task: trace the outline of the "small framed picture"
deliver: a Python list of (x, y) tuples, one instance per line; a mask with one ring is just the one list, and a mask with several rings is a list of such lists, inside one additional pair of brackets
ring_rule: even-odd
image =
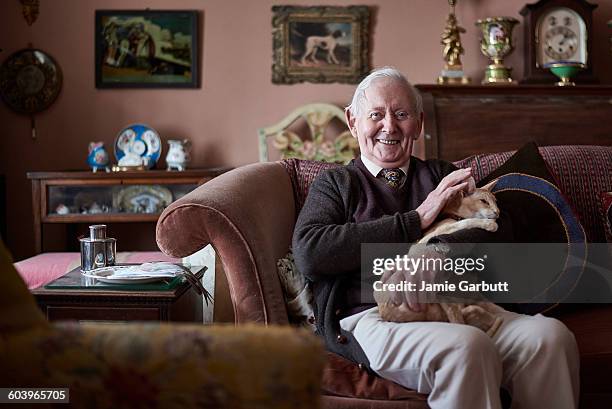
[(198, 11), (142, 10), (98, 10), (95, 14), (95, 66), (96, 88), (195, 88), (199, 87), (198, 52)]
[(370, 11), (368, 6), (322, 7), (273, 6), (273, 62), (272, 83), (289, 84), (300, 82), (329, 83), (335, 82), (346, 83), (358, 83), (370, 70), (368, 47)]

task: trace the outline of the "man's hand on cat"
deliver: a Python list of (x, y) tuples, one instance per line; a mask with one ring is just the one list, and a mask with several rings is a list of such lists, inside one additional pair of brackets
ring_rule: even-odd
[(420, 217), (421, 225), (421, 230), (426, 230), (436, 219), (440, 212), (451, 199), (462, 190), (466, 190), (469, 193), (474, 190), (475, 186), (474, 180), (471, 174), (471, 168), (464, 168), (452, 172), (443, 178), (437, 187), (429, 194), (425, 200), (416, 210)]

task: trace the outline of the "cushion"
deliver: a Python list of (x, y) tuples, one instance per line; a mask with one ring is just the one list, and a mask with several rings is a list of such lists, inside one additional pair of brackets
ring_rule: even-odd
[(612, 192), (601, 192), (601, 203), (602, 219), (604, 222), (604, 226), (606, 237), (607, 243), (612, 243)]
[(364, 369), (360, 369), (358, 365), (334, 353), (327, 352), (327, 361), (323, 373), (323, 390), (325, 394), (330, 395), (364, 399), (387, 400), (413, 400), (426, 402), (427, 398), (427, 394), (420, 394), (413, 390), (407, 389), (398, 384), (370, 373)]
[[(570, 145), (562, 146), (547, 146), (538, 148), (540, 153), (548, 165), (551, 173), (555, 176), (556, 184), (573, 207), (591, 242), (605, 242), (604, 225), (600, 211), (600, 192), (607, 191), (612, 191), (612, 146)], [(459, 167), (471, 167), (476, 181), (480, 180), (503, 164), (514, 152), (481, 154), (470, 157), (455, 163)]]
[(316, 330), (314, 318), (314, 299), (311, 287), (303, 275), (298, 271), (291, 249), (285, 256), (277, 261), (277, 270), (281, 284), (290, 322), (297, 325), (308, 327), (314, 331)]
[(295, 201), (296, 215), (296, 219), (300, 211), (303, 206), (309, 190), (310, 186), (319, 174), (324, 170), (340, 166), (340, 165), (332, 163), (314, 161), (291, 158), (279, 162), (285, 169), (289, 175), (292, 183), (293, 192)]
[[(30, 290), (43, 286), (56, 279), (64, 275), (75, 268), (80, 266), (80, 253), (76, 252), (52, 252), (48, 253), (43, 253), (15, 263), (15, 267)], [(155, 261), (159, 261), (180, 262), (180, 259), (171, 258), (160, 252), (150, 251), (145, 251), (141, 252), (118, 252), (116, 256), (117, 263), (141, 263)]]
[[(586, 253), (586, 234), (572, 208), (558, 187), (554, 177), (550, 172), (535, 143), (528, 143), (520, 149), (501, 166), (479, 181), (478, 185), (481, 186), (497, 178), (499, 180), (492, 190), (495, 194), (500, 209), (509, 214), (514, 232), (514, 241), (518, 243), (567, 243), (569, 250), (566, 260), (559, 259), (556, 265), (550, 265), (551, 270), (557, 278), (549, 289), (548, 294), (555, 293), (555, 303), (559, 303), (570, 294), (581, 277), (582, 268), (566, 268), (566, 261), (571, 257), (576, 260), (584, 260)], [(538, 313), (551, 308), (556, 304), (550, 304), (543, 294), (534, 293), (534, 298), (529, 300), (532, 304), (521, 304), (510, 308), (522, 312)]]
[[(497, 178), (499, 180), (493, 189), (500, 208), (510, 213), (514, 229), (516, 242), (535, 243), (562, 243), (568, 241), (567, 234), (574, 234), (570, 241), (586, 242), (586, 237), (584, 231), (578, 219), (570, 205), (558, 187), (555, 178), (550, 172), (546, 163), (540, 154), (534, 142), (525, 145), (519, 150), (501, 166), (479, 181), (478, 185), (482, 186)], [(564, 227), (564, 223), (569, 223), (569, 227)]]

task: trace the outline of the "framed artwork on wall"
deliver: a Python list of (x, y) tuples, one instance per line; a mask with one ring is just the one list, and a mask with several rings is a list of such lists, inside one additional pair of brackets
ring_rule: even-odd
[(198, 34), (198, 12), (189, 10), (97, 10), (95, 14), (95, 74), (96, 88), (198, 88), (199, 82), (198, 57), (199, 53)]
[(370, 11), (367, 6), (325, 7), (272, 6), (273, 16), (273, 55), (272, 82), (278, 84), (289, 84), (301, 82), (326, 83), (338, 82), (343, 83), (357, 83), (370, 71), (368, 46)]

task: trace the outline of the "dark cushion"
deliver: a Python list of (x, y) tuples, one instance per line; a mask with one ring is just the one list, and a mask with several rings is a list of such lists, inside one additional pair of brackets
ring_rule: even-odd
[(608, 243), (612, 243), (612, 192), (601, 192), (601, 201), (602, 219), (604, 222), (604, 226), (606, 237)]
[[(547, 267), (556, 278), (546, 292), (534, 289), (533, 298), (522, 300), (531, 304), (521, 304), (505, 307), (524, 313), (535, 313), (548, 310), (568, 296), (575, 287), (582, 274), (582, 268), (568, 268), (566, 262), (570, 257), (584, 260), (586, 253), (586, 234), (572, 208), (558, 187), (555, 179), (534, 143), (528, 143), (520, 149), (502, 165), (481, 180), (477, 185), (482, 186), (493, 180), (499, 180), (493, 189), (500, 209), (508, 213), (512, 223), (515, 243), (567, 243), (568, 247), (567, 255), (551, 261)], [(524, 268), (529, 272), (529, 263)], [(554, 294), (554, 300), (550, 300), (551, 294)]]
[[(604, 225), (600, 211), (600, 192), (607, 191), (612, 191), (612, 146), (563, 145), (565, 146), (546, 146), (538, 148), (540, 153), (548, 165), (550, 171), (557, 181), (557, 185), (564, 194), (575, 210), (591, 242), (605, 242)], [(475, 178), (477, 182), (502, 165), (514, 152), (481, 154), (472, 156), (454, 163), (460, 168), (471, 167)]]
[[(515, 242), (536, 243), (560, 243), (567, 242), (569, 234), (572, 242), (582, 242), (586, 241), (584, 230), (570, 205), (558, 187), (555, 179), (549, 170), (548, 166), (540, 154), (534, 142), (525, 145), (521, 148), (501, 166), (479, 181), (478, 185), (482, 186), (497, 178), (499, 180), (493, 189), (500, 209), (510, 213), (513, 223), (515, 238)], [(564, 227), (564, 222), (569, 224)]]

